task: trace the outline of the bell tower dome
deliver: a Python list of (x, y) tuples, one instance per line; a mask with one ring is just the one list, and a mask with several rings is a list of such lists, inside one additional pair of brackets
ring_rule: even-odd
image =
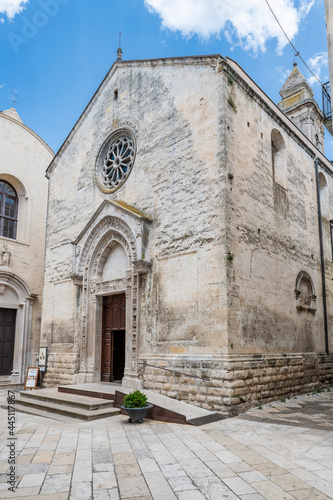
[(280, 91), (282, 99), (278, 104), (280, 108), (311, 141), (320, 151), (324, 153), (324, 135), (323, 114), (316, 101), (313, 97), (314, 93), (311, 87), (299, 70), (296, 62), (293, 69)]

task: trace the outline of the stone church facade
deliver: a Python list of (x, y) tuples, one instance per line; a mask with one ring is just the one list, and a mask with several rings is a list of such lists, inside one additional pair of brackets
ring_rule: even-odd
[[(332, 264), (330, 221), (333, 205), (331, 163), (324, 157), (322, 116), (305, 81), (296, 67), (281, 92), (282, 100), (278, 108), (235, 62), (217, 55), (137, 61), (116, 61), (48, 169), (49, 193), (41, 344), (49, 346), (49, 364), (45, 381), (49, 385), (121, 380), (126, 387), (145, 388), (207, 408), (234, 414), (251, 405), (306, 390), (332, 381)], [(320, 224), (323, 236), (328, 327), (325, 331), (319, 233)], [(318, 169), (322, 216), (319, 224), (316, 182), (316, 164)]]
[(48, 184), (44, 173), (54, 154), (47, 144), (33, 131), (24, 124), (14, 108), (0, 112), (0, 296), (0, 384), (23, 384), (28, 366), (34, 366), (40, 343), (45, 241)]

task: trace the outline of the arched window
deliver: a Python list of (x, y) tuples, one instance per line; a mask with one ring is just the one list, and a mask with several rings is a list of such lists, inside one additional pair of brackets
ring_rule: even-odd
[(320, 198), (321, 214), (323, 218), (329, 219), (329, 211), (330, 213), (329, 206), (329, 190), (327, 182), (325, 175), (321, 172), (319, 172), (319, 184)]
[(286, 189), (287, 189), (287, 171), (286, 150), (285, 143), (281, 133), (277, 129), (273, 129), (271, 133), (272, 160), (273, 173), (273, 177), (274, 181)]
[(313, 282), (309, 274), (302, 270), (298, 275), (296, 281), (295, 293), (296, 301), (296, 308), (301, 311), (305, 311), (316, 312), (316, 296), (314, 287)]
[(16, 239), (17, 220), (18, 204), (18, 197), (16, 192), (14, 188), (8, 183), (0, 180), (0, 236), (9, 238)]

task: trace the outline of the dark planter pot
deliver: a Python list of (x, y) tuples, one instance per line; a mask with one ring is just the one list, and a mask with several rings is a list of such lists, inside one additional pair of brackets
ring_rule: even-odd
[(147, 406), (140, 408), (129, 408), (122, 406), (121, 405), (121, 409), (126, 411), (129, 417), (127, 422), (132, 422), (132, 421), (140, 423), (142, 423), (145, 416), (148, 410), (154, 406), (151, 404), (147, 404)]

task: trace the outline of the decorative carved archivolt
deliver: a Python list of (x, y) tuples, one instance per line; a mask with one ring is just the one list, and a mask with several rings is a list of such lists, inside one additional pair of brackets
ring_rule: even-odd
[[(117, 217), (111, 216), (106, 216), (94, 227), (87, 239), (78, 257), (78, 259), (75, 272), (80, 275), (84, 273), (84, 272), (90, 264), (94, 253), (99, 246), (107, 245), (112, 239), (112, 238), (122, 244), (126, 249), (131, 261), (137, 261), (137, 248), (134, 236), (127, 224)], [(79, 247), (76, 247), (76, 253), (77, 251)]]

